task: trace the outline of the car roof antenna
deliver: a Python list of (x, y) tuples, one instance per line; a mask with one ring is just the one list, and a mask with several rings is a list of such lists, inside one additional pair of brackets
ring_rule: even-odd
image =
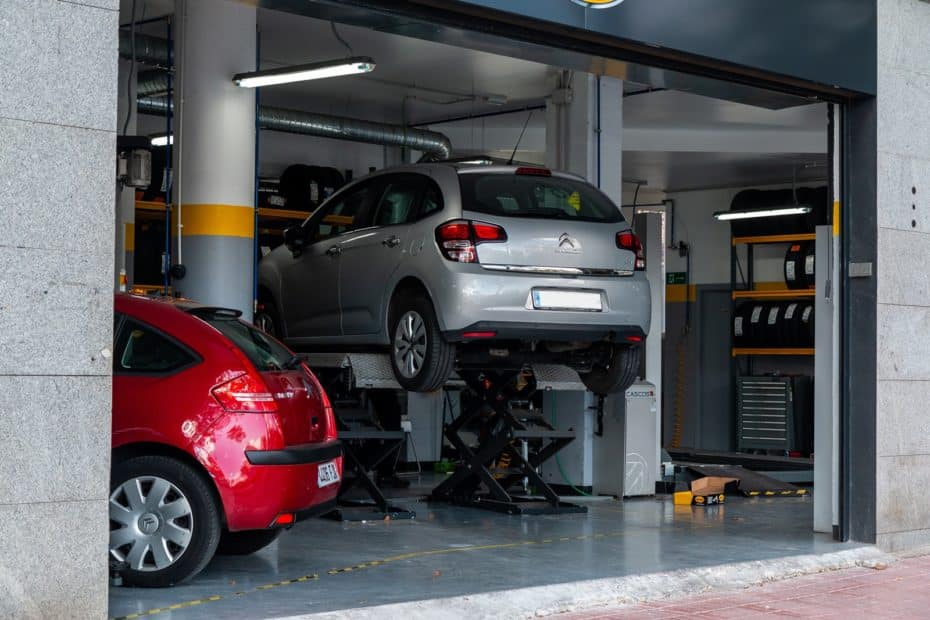
[(519, 137), (511, 155), (507, 163), (508, 166), (513, 164), (516, 153), (523, 138), (529, 122), (535, 110), (530, 110)]

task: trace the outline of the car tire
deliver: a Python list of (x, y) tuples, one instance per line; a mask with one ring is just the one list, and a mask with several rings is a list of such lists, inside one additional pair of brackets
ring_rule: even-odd
[(282, 533), (282, 529), (265, 529), (263, 530), (250, 530), (235, 532), (223, 531), (216, 551), (216, 555), (249, 555), (258, 551), (273, 543)]
[(259, 303), (260, 308), (256, 313), (254, 319), (254, 325), (277, 339), (281, 339), (283, 335), (282, 324), (280, 320), (280, 316), (274, 303), (269, 300), (264, 300)]
[(640, 370), (642, 350), (640, 346), (633, 346), (626, 345), (615, 347), (608, 365), (597, 365), (589, 372), (579, 375), (587, 389), (601, 396), (624, 392), (634, 383)]
[(115, 562), (125, 585), (142, 587), (168, 587), (188, 579), (199, 573), (213, 557), (220, 538), (221, 518), (219, 505), (205, 477), (193, 467), (179, 460), (158, 455), (131, 458), (114, 463), (111, 474), (111, 494), (109, 504), (110, 526), (110, 561)]
[(432, 304), (423, 294), (411, 293), (401, 293), (392, 304), (389, 320), (389, 334), (391, 341), (390, 361), (394, 376), (403, 389), (415, 392), (430, 392), (441, 388), (452, 374), (455, 358), (455, 345), (443, 340)]

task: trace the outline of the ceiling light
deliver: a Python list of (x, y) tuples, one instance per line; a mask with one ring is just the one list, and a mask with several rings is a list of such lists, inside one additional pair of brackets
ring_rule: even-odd
[(714, 218), (720, 221), (724, 221), (775, 217), (806, 214), (812, 212), (812, 207), (804, 205), (796, 205), (798, 206), (781, 207), (765, 209), (751, 210), (720, 211), (714, 213)]
[(173, 144), (173, 135), (159, 135), (151, 138), (151, 145), (154, 147), (163, 147), (169, 144)]
[(367, 73), (371, 72), (377, 66), (371, 57), (353, 57), (344, 59), (286, 67), (275, 69), (236, 74), (232, 81), (241, 87), (253, 88), (295, 82), (312, 80)]

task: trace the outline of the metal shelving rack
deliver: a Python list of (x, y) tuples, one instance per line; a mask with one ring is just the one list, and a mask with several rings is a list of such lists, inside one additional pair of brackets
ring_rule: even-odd
[[(777, 289), (763, 290), (757, 289), (754, 277), (754, 246), (759, 245), (786, 244), (811, 241), (816, 240), (816, 233), (804, 233), (802, 234), (755, 236), (735, 236), (731, 238), (731, 317), (735, 317), (738, 302), (744, 300), (771, 300), (814, 299), (817, 292), (813, 289)], [(753, 376), (754, 360), (759, 357), (813, 357), (816, 349), (808, 347), (735, 347), (732, 321), (730, 327), (731, 349), (731, 376), (733, 380), (732, 406), (737, 418), (737, 450), (761, 448), (765, 442), (759, 443), (756, 439), (744, 441), (743, 422), (752, 424), (751, 418), (743, 420), (740, 413), (739, 397), (741, 370), (740, 359), (746, 358), (746, 376)], [(739, 264), (738, 247), (746, 245), (747, 260), (744, 289), (738, 289), (737, 272)]]

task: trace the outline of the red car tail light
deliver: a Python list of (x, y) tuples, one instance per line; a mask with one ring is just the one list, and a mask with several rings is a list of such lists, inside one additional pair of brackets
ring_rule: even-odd
[(630, 231), (617, 233), (616, 238), (616, 244), (618, 248), (630, 251), (635, 254), (635, 271), (645, 271), (645, 255), (644, 248), (638, 236)]
[(442, 254), (448, 260), (464, 263), (479, 263), (476, 251), (477, 245), (483, 243), (508, 241), (506, 231), (500, 226), (490, 223), (460, 220), (454, 220), (441, 225), (436, 230), (436, 240)]
[(251, 373), (244, 373), (231, 380), (214, 387), (212, 391), (213, 396), (228, 413), (273, 413), (278, 411), (278, 407), (273, 395), (269, 392), (267, 387), (261, 379)]

